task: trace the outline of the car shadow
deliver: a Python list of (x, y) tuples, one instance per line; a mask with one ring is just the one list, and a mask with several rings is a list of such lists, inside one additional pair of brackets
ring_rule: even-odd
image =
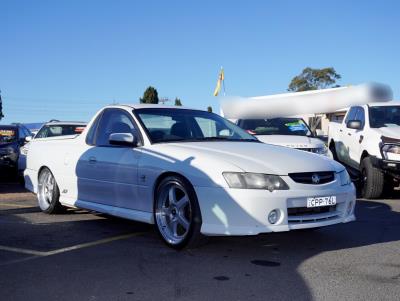
[[(323, 228), (313, 231), (295, 231), (243, 237), (213, 237), (202, 247), (179, 252), (165, 247), (149, 225), (103, 215), (91, 220), (82, 220), (72, 212), (63, 215), (51, 216), (53, 220), (39, 225), (28, 223), (21, 211), (1, 210), (0, 218), (6, 226), (0, 235), (2, 244), (13, 242), (10, 246), (45, 251), (128, 233), (142, 233), (138, 236), (107, 245), (102, 245), (16, 264), (2, 265), (3, 272), (0, 276), (0, 292), (5, 298), (13, 296), (13, 300), (22, 300), (27, 297), (26, 283), (32, 288), (43, 287), (43, 279), (59, 279), (51, 285), (50, 291), (64, 291), (58, 300), (70, 300), (76, 298), (75, 292), (79, 292), (79, 299), (89, 299), (96, 295), (96, 300), (108, 300), (113, 296), (123, 300), (132, 291), (136, 300), (174, 300), (178, 299), (203, 300), (236, 299), (273, 300), (310, 300), (315, 298), (315, 287), (310, 288), (310, 281), (329, 286), (330, 281), (346, 281), (346, 273), (354, 274), (353, 258), (349, 254), (349, 250), (362, 256), (362, 247), (366, 247), (400, 240), (399, 221), (400, 215), (383, 202), (357, 201), (356, 211), (357, 221)], [(28, 293), (32, 299), (44, 298), (49, 292), (34, 288)], [(383, 282), (397, 285), (395, 279), (381, 277), (371, 282), (371, 286), (381, 286)], [(380, 258), (370, 257), (367, 265), (376, 264)], [(339, 288), (329, 288), (331, 298)], [(59, 222), (65, 216), (76, 220)], [(113, 275), (108, 278), (100, 275)], [(313, 277), (320, 278), (321, 283)], [(26, 209), (27, 214), (33, 213)], [(55, 265), (62, 268), (54, 269)]]
[[(84, 220), (82, 215), (68, 214), (52, 216), (39, 226), (33, 236), (25, 235), (19, 240), (26, 248), (41, 247), (40, 241), (48, 249), (61, 247), (74, 243), (96, 240), (112, 235), (145, 232), (138, 236), (108, 245), (93, 247), (22, 263), (17, 266), (5, 265), (5, 274), (13, 268), (19, 273), (11, 277), (0, 277), (0, 289), (4, 296), (24, 297), (23, 290), (16, 294), (15, 283), (28, 283), (33, 287), (40, 287), (43, 279), (62, 279), (67, 274), (69, 279), (53, 282), (51, 290), (66, 292), (58, 298), (66, 300), (74, 299), (74, 292), (79, 291), (79, 299), (90, 299), (93, 295), (98, 299), (106, 300), (118, 298), (125, 299), (134, 293), (135, 299), (146, 300), (160, 299), (165, 300), (185, 299), (196, 300), (238, 299), (273, 300), (293, 299), (298, 300), (312, 300), (316, 291), (309, 285), (314, 276), (329, 279), (329, 268), (344, 274), (349, 273), (352, 259), (346, 257), (347, 250), (400, 240), (399, 221), (400, 214), (384, 203), (362, 200), (357, 202), (356, 211), (357, 221), (323, 228), (313, 231), (296, 231), (237, 237), (213, 237), (201, 248), (177, 251), (165, 247), (154, 230), (147, 225), (99, 214), (95, 220)], [(153, 150), (146, 150), (146, 158), (140, 157), (145, 167), (151, 162), (152, 166), (157, 166), (161, 169), (167, 168), (164, 162), (170, 162), (169, 167), (178, 172), (180, 167), (185, 166), (187, 172), (196, 177), (209, 177), (196, 167), (198, 158), (194, 156), (165, 155)], [(223, 221), (217, 214), (213, 221), (227, 227), (234, 222), (227, 215)], [(21, 214), (10, 211), (9, 222), (27, 221)], [(11, 229), (0, 234), (5, 242), (18, 240), (15, 235), (10, 238)], [(244, 211), (233, 199), (226, 195), (230, 201), (229, 210)], [(305, 269), (304, 265), (311, 261), (317, 261), (315, 268)], [(62, 269), (44, 269), (42, 265), (61, 265)], [(79, 182), (79, 173), (81, 169), (78, 165), (75, 170), (78, 176), (78, 191), (85, 184)], [(34, 290), (33, 297), (38, 298), (45, 296), (40, 290)], [(215, 200), (211, 204), (218, 205), (222, 212), (227, 209)], [(333, 254), (333, 267), (327, 254)], [(325, 258), (318, 266), (319, 257)], [(121, 172), (117, 167), (113, 174)], [(29, 237), (39, 237), (32, 241)]]

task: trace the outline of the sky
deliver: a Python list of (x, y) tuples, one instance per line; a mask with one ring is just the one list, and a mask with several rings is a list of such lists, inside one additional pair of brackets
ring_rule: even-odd
[(334, 67), (342, 77), (339, 84), (344, 85), (375, 81), (391, 85), (395, 98), (400, 99), (400, 1), (227, 1), (88, 1), (40, 1), (0, 0), (0, 88), (3, 101), (4, 124), (12, 122), (40, 122), (52, 119), (88, 121), (103, 106), (112, 103), (137, 103), (147, 87), (151, 85), (157, 89), (160, 97), (167, 97), (173, 101), (178, 96), (185, 106), (204, 109), (211, 105), (215, 112), (219, 110), (219, 100), (213, 94), (220, 67), (224, 66), (225, 74), (226, 94), (232, 96), (254, 96), (284, 93), (293, 77), (307, 67), (317, 68)]

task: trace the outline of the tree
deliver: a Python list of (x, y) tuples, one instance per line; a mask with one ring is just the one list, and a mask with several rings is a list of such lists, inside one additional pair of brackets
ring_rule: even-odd
[(208, 106), (207, 109), (208, 112), (213, 112), (212, 107), (210, 106)]
[(321, 69), (315, 69), (308, 67), (303, 70), (301, 74), (294, 77), (289, 85), (288, 91), (298, 92), (303, 91), (323, 89), (331, 87), (339, 87), (339, 85), (335, 85), (337, 79), (338, 81), (341, 77), (335, 70), (333, 67), (329, 67)]
[(150, 86), (145, 90), (145, 91), (142, 98), (140, 98), (140, 103), (147, 104), (158, 104), (159, 102), (158, 93), (156, 89), (154, 87)]
[(180, 99), (179, 98), (175, 98), (175, 106), (182, 106), (182, 103)]
[(0, 92), (0, 121), (4, 116), (2, 110), (2, 104), (1, 91)]

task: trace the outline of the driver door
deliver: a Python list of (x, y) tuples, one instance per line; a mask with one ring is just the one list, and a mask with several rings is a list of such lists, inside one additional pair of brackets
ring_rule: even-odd
[(357, 113), (358, 107), (351, 107), (342, 125), (339, 130), (339, 141), (335, 142), (337, 143), (336, 148), (337, 154), (340, 161), (341, 162), (347, 165), (351, 165), (350, 152), (350, 145), (352, 138), (353, 133), (352, 132), (353, 130), (348, 128), (347, 125), (348, 121), (352, 120), (356, 120), (355, 119)]
[(111, 108), (104, 111), (98, 123), (92, 148), (87, 149), (78, 162), (77, 174), (78, 178), (78, 199), (85, 201), (97, 203), (106, 205), (139, 210), (141, 209), (138, 200), (138, 162), (141, 155), (140, 147), (110, 145), (109, 138), (112, 133), (130, 133), (135, 136), (140, 146), (141, 142), (137, 126), (129, 113), (124, 110)]
[(353, 129), (347, 128), (347, 134), (348, 138), (347, 143), (349, 150), (349, 166), (353, 167), (354, 168), (358, 168), (361, 155), (361, 143), (363, 139), (364, 138), (362, 134), (365, 123), (365, 113), (364, 108), (360, 107), (358, 107), (354, 120), (357, 120), (361, 122), (361, 128), (359, 129)]

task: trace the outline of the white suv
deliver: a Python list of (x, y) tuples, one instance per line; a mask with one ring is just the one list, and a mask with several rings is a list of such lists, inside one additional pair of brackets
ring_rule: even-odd
[(329, 128), (329, 147), (336, 159), (351, 169), (360, 172), (361, 191), (363, 198), (377, 198), (381, 196), (385, 187), (392, 188), (399, 183), (400, 175), (400, 102), (388, 102), (386, 103), (372, 104), (360, 106), (354, 106), (349, 109), (342, 123), (331, 122)]

